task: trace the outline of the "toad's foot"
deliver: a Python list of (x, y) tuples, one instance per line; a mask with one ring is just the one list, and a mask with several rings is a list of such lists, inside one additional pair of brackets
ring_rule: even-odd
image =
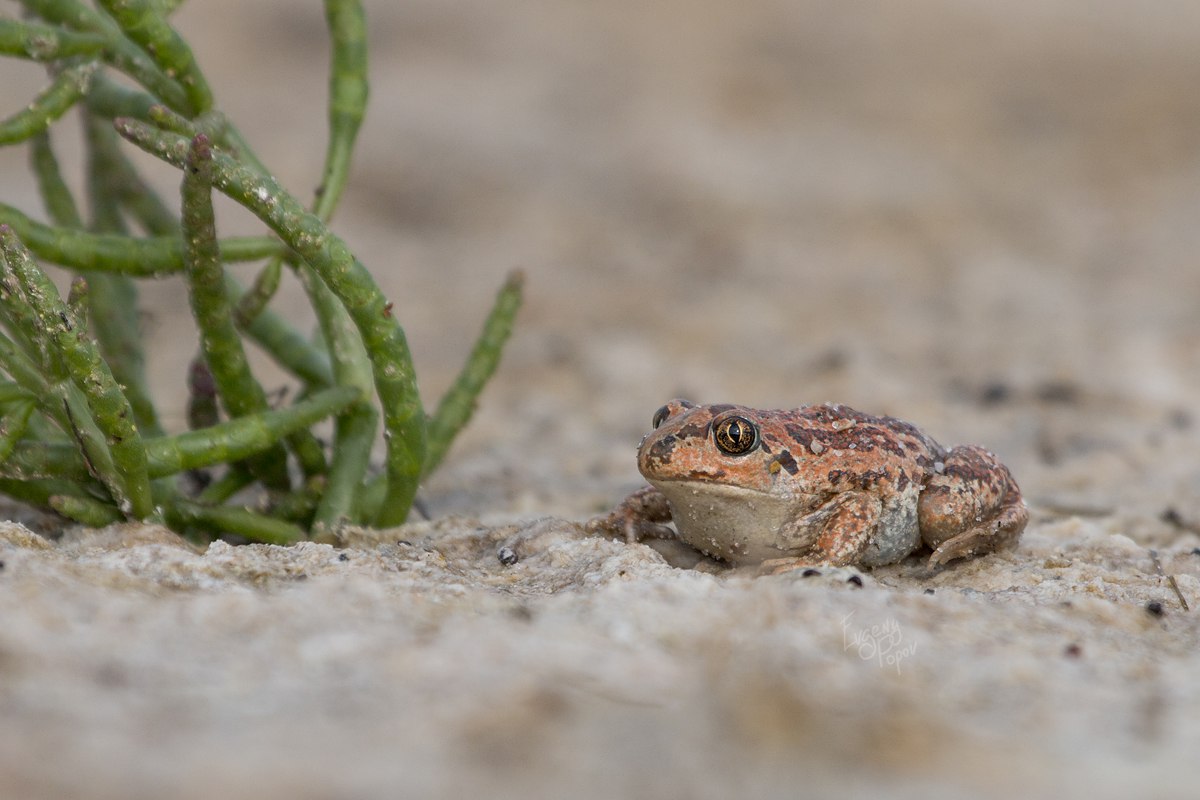
[(979, 526), (971, 528), (950, 538), (936, 547), (929, 560), (929, 565), (940, 565), (955, 559), (987, 554), (1011, 545), (1016, 542), (1028, 519), (1028, 510), (1022, 505), (1005, 507), (992, 519)]
[(650, 539), (676, 539), (678, 534), (664, 523), (672, 521), (672, 513), (666, 497), (654, 487), (647, 486), (632, 493), (609, 514), (589, 520), (584, 529), (591, 535), (622, 537), (628, 543), (635, 543)]
[(1008, 470), (989, 452), (975, 445), (954, 448), (946, 457), (943, 472), (931, 478), (920, 495), (918, 513), (922, 539), (933, 551), (929, 564), (938, 565), (954, 559), (982, 555), (1015, 543), (1028, 521), (1028, 512), (1017, 486)]

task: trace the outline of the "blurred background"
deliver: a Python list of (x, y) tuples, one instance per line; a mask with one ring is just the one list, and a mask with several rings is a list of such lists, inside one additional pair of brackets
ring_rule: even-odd
[[(438, 525), (405, 529), (404, 543), (333, 554), (321, 547), (212, 549), (203, 557), (168, 547), (93, 548), (91, 538), (45, 551), (4, 549), (0, 587), (0, 787), (22, 797), (22, 775), (54, 797), (334, 797), (384, 796), (449, 778), (480, 786), (479, 796), (545, 796), (546, 775), (577, 778), (574, 796), (761, 797), (803, 793), (934, 798), (1059, 786), (1063, 797), (1187, 797), (1196, 784), (1197, 626), (1154, 572), (1146, 547), (1163, 547), (1163, 565), (1194, 598), (1200, 523), (1200, 269), (1200, 4), (1193, 0), (745, 0), (369, 0), (373, 100), (335, 229), (373, 271), (409, 336), (426, 405), (432, 407), (457, 372), (507, 271), (525, 270), (527, 299), (506, 356), (475, 417), (421, 496)], [(498, 523), (553, 514), (583, 520), (641, 484), (633, 453), (655, 410), (673, 395), (775, 408), (830, 401), (913, 420), (944, 444), (984, 443), (1011, 466), (1035, 513), (1020, 551), (951, 568), (927, 582), (914, 563), (859, 578), (858, 590), (836, 575), (753, 581), (668, 569), (647, 551), (584, 538), (562, 521), (483, 527), (454, 513)], [(226, 111), (288, 188), (306, 200), (318, 183), (324, 151), (328, 51), (321, 2), (192, 0), (175, 17)], [(143, 285), (153, 384), (174, 428), (183, 426), (185, 366), (197, 348), (182, 283), (172, 278)], [(846, 635), (886, 619), (919, 651), (894, 672), (846, 651)], [(24, 148), (0, 148), (0, 200), (40, 213)], [(46, 81), (37, 65), (2, 61), (0, 115), (18, 110)], [(259, 232), (257, 221), (228, 202), (217, 209), (225, 234)], [(304, 328), (313, 320), (293, 280), (275, 303)], [(77, 171), (80, 139), (71, 121), (55, 134), (61, 159)], [(178, 196), (178, 173), (136, 153), (166, 197)], [(781, 793), (725, 790), (746, 774)], [(499, 567), (499, 543), (516, 542), (519, 565)], [(286, 379), (260, 362), (269, 391)]]
[[(830, 400), (914, 420), (946, 444), (977, 441), (996, 449), (1041, 506), (1126, 514), (1128, 530), (1153, 542), (1176, 534), (1157, 518), (1167, 507), (1200, 520), (1195, 448), (1200, 227), (1200, 5), (1180, 0), (1137, 6), (1115, 0), (1036, 2), (754, 0), (750, 2), (487, 0), (368, 1), (371, 26), (372, 98), (350, 184), (334, 226), (378, 277), (409, 336), (428, 407), (452, 380), (506, 271), (525, 269), (528, 296), (510, 349), (474, 423), (424, 493), (433, 512), (589, 514), (639, 484), (632, 453), (654, 410), (672, 395), (777, 408)], [(292, 192), (306, 199), (317, 184), (323, 154), (327, 51), (320, 3), (207, 0), (188, 4), (176, 15), (225, 109)], [(178, 425), (183, 418), (182, 364), (195, 348), (181, 285), (162, 280), (145, 291), (154, 381)], [(0, 151), (4, 201), (37, 208), (21, 148)], [(5, 63), (4, 109), (14, 109), (44, 82), (36, 66)], [(220, 210), (227, 233), (257, 231), (249, 216), (228, 204)], [(177, 175), (145, 159), (166, 194), (176, 193)], [(57, 141), (66, 161), (76, 141), (66, 132)], [(297, 303), (294, 282), (277, 302)]]

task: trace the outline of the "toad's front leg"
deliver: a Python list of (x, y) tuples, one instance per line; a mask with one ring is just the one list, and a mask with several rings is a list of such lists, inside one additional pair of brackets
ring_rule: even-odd
[(648, 485), (632, 493), (609, 514), (589, 520), (585, 527), (589, 534), (605, 536), (621, 536), (628, 543), (635, 543), (650, 539), (677, 539), (675, 530), (663, 524), (672, 521), (672, 512), (666, 497), (657, 489)]
[(759, 574), (776, 574), (814, 565), (845, 566), (858, 563), (877, 531), (883, 506), (878, 496), (865, 492), (843, 492), (815, 510), (786, 523), (780, 531), (780, 546), (786, 548), (790, 545), (798, 551), (795, 555), (763, 561), (758, 570)]

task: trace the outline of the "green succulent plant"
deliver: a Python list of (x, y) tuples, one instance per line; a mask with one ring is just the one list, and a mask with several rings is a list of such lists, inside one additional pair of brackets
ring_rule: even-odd
[[(279, 185), (230, 121), (221, 114), (191, 50), (168, 20), (178, 3), (164, 0), (21, 0), (23, 19), (0, 19), (0, 54), (44, 63), (52, 81), (28, 106), (0, 123), (0, 144), (27, 143), (49, 224), (0, 203), (0, 492), (89, 525), (125, 520), (159, 521), (192, 536), (234, 534), (250, 540), (285, 543), (347, 523), (390, 527), (407, 519), (419, 481), (438, 466), (496, 367), (520, 303), (522, 277), (516, 272), (505, 282), (464, 369), (430, 415), (423, 409), (404, 332), (370, 273), (327, 224), (342, 194), (368, 95), (365, 15), (357, 0), (324, 0), (332, 48), (328, 111), (329, 138), (320, 190), (309, 207)], [(146, 383), (137, 311), (138, 281), (171, 276), (185, 280), (201, 341), (189, 374), (189, 432), (166, 434)], [(48, 130), (73, 107), (83, 115), (90, 220), (86, 223), (57, 163)], [(320, 344), (311, 342), (269, 307), (285, 267), (296, 274), (320, 322)], [(182, 170), (179, 212), (156, 195), (126, 157), (122, 139)], [(274, 408), (250, 369), (244, 341), (253, 341), (298, 381), (292, 404)], [(263, 236), (218, 238), (211, 204), (214, 189), (256, 214), (270, 231)], [(77, 274), (65, 300), (37, 261), (61, 265)], [(228, 263), (264, 260), (254, 284), (245, 288), (228, 272)], [(369, 461), (381, 426), (385, 452), (381, 473), (372, 476)], [(319, 441), (312, 426), (333, 419), (332, 441)], [(211, 468), (217, 477), (206, 485), (181, 477)], [(253, 509), (237, 499), (256, 495)]]

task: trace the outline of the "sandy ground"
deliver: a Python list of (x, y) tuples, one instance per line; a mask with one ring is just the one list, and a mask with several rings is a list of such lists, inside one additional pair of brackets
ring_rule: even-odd
[[(0, 795), (6, 798), (736, 797), (885, 796), (1194, 797), (1200, 780), (1200, 467), (1200, 314), (1200, 101), (1200, 5), (1174, 0), (1136, 9), (1126, 2), (605, 2), (372, 2), (374, 102), (337, 227), (379, 277), (410, 337), (428, 404), (449, 384), (505, 271), (525, 268), (529, 293), (511, 349), (472, 426), (421, 494), (436, 521), (351, 538), (348, 549), (211, 546), (202, 554), (154, 527), (80, 532), (14, 507), (11, 518), (62, 538), (51, 543), (16, 523), (0, 525)], [(1013, 468), (1035, 515), (1019, 549), (931, 574), (917, 560), (863, 574), (843, 570), (763, 579), (693, 568), (687, 552), (588, 539), (577, 524), (640, 485), (632, 453), (655, 408), (674, 395), (775, 408), (831, 400), (916, 421), (943, 443), (985, 443)], [(319, 3), (206, 1), (179, 14), (220, 99), (285, 182), (301, 195), (319, 179), (325, 58)], [(173, 425), (181, 424), (183, 362), (195, 348), (181, 287), (167, 280), (145, 289), (154, 381)], [(34, 207), (20, 150), (0, 153), (4, 201)], [(41, 82), (36, 70), (5, 62), (4, 109), (15, 109)], [(225, 207), (227, 230), (254, 231), (247, 215)]]

